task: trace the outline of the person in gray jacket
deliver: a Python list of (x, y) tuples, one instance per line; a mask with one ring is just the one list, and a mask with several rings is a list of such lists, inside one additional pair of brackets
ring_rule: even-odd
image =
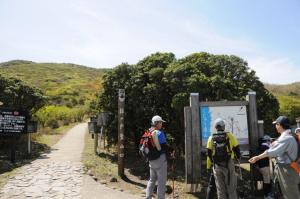
[(284, 198), (285, 199), (299, 199), (300, 195), (298, 187), (299, 181), (299, 177), (295, 170), (293, 170), (290, 166), (291, 161), (296, 159), (298, 150), (298, 145), (296, 141), (292, 135), (288, 118), (284, 116), (280, 116), (272, 123), (276, 125), (275, 126), (277, 131), (280, 135), (278, 139), (271, 144), (270, 148), (261, 154), (253, 157), (248, 161), (253, 164), (259, 160), (267, 157), (276, 158), (275, 173), (275, 178), (277, 178), (280, 186), (281, 192)]

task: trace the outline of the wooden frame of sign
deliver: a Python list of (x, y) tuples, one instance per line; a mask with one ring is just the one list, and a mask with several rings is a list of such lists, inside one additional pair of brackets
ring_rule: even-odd
[[(257, 113), (256, 100), (256, 92), (248, 92), (248, 95), (246, 97), (246, 101), (230, 101), (208, 102), (199, 102), (199, 93), (190, 93), (190, 107), (184, 107), (184, 113), (185, 135), (185, 149), (186, 187), (186, 191), (192, 193), (201, 191), (201, 175), (202, 163), (201, 158), (202, 135), (200, 127), (200, 113), (199, 108), (201, 105), (222, 106), (231, 106), (240, 105), (247, 106), (248, 130), (252, 134), (249, 134), (250, 154), (251, 156), (254, 151), (258, 146), (258, 140), (259, 136), (258, 129)], [(253, 188), (253, 186), (250, 187)]]

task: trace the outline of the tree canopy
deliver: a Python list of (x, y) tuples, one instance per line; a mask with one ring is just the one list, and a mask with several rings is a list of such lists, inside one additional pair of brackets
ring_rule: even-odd
[(6, 78), (0, 75), (0, 101), (4, 104), (3, 106), (8, 108), (12, 108), (19, 109), (33, 113), (34, 112), (40, 108), (45, 104), (46, 100), (41, 90), (38, 89), (27, 85), (23, 82), (20, 80), (12, 78)]
[(271, 122), (278, 114), (279, 104), (275, 97), (265, 89), (263, 84), (259, 80), (254, 71), (249, 68), (247, 62), (237, 56), (217, 55), (202, 52), (192, 54), (177, 60), (173, 53), (156, 53), (146, 57), (133, 66), (125, 63), (118, 66), (104, 75), (103, 82), (103, 91), (99, 94), (98, 105), (101, 109), (111, 113), (110, 123), (108, 127), (110, 143), (116, 143), (117, 139), (117, 103), (118, 89), (125, 89), (126, 94), (125, 111), (125, 129), (127, 140), (137, 143), (139, 138), (145, 129), (149, 127), (152, 116), (157, 114), (162, 116), (167, 122), (165, 127), (167, 132), (167, 136), (175, 141), (176, 145), (183, 149), (184, 141), (184, 113), (183, 115), (184, 106), (188, 106), (190, 93), (194, 92), (199, 93), (200, 101), (239, 100), (245, 100), (248, 91), (255, 91), (257, 95), (258, 118), (264, 120), (268, 131), (272, 129)]

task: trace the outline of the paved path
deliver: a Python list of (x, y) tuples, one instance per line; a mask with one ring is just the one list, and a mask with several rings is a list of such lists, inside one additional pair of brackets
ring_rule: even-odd
[(23, 199), (27, 198), (66, 199), (92, 199), (96, 198), (103, 199), (109, 198), (110, 199), (118, 199), (122, 196), (122, 199), (135, 199), (137, 197), (108, 188), (92, 180), (92, 178), (84, 174), (81, 161), (81, 156), (84, 146), (84, 141), (85, 133), (87, 133), (87, 123), (77, 125), (73, 128), (53, 147), (53, 151), (49, 154), (45, 154), (30, 164), (22, 167), (17, 175), (8, 181), (8, 182), (0, 191), (0, 199)]

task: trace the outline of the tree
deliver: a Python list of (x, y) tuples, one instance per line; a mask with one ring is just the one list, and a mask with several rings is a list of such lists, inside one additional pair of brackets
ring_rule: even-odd
[(46, 99), (43, 94), (42, 91), (36, 88), (28, 86), (20, 80), (12, 78), (6, 78), (0, 75), (0, 100), (5, 104), (2, 106), (9, 108), (20, 109), (32, 113), (36, 111), (44, 105), (46, 101)]
[(201, 101), (238, 100), (245, 100), (245, 97), (250, 90), (256, 91), (257, 95), (258, 109), (258, 115), (259, 119), (263, 119), (267, 125), (277, 116), (279, 107), (276, 98), (264, 88), (264, 86), (259, 80), (254, 71), (249, 69), (247, 62), (237, 56), (215, 55), (204, 53), (195, 53), (176, 61), (174, 54), (170, 53), (156, 53), (149, 56), (134, 65), (123, 64), (106, 73), (103, 80), (103, 92), (99, 94), (99, 105), (101, 109), (111, 112), (111, 117), (110, 124), (108, 129), (111, 143), (116, 143), (117, 139), (117, 89), (124, 88), (126, 93), (125, 112), (126, 125), (125, 130), (128, 142), (132, 142), (138, 143), (138, 139), (142, 133), (150, 124), (150, 120), (152, 116), (158, 114), (167, 120), (166, 127), (167, 134), (170, 138), (174, 138), (177, 147), (184, 149), (184, 133), (183, 112), (184, 106), (189, 106), (189, 96), (191, 92), (198, 92)]

